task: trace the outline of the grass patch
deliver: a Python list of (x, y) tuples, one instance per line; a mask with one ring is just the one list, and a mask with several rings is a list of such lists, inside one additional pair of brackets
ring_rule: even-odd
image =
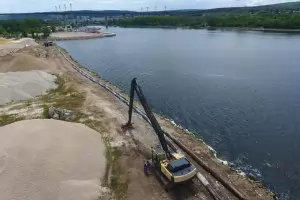
[[(14, 105), (11, 103), (5, 106), (12, 105), (11, 110), (16, 110), (30, 107), (35, 105), (37, 109), (42, 107), (43, 111), (40, 116), (34, 116), (34, 118), (44, 118), (49, 119), (49, 107), (53, 106), (57, 108), (62, 108), (72, 110), (76, 116), (76, 119), (73, 121), (79, 122), (80, 118), (84, 118), (86, 116), (79, 111), (82, 105), (85, 100), (85, 95), (79, 92), (69, 84), (66, 78), (61, 76), (57, 76), (55, 83), (57, 84), (57, 87), (48, 91), (47, 94), (38, 97), (38, 98), (30, 100), (26, 100), (18, 102), (18, 104)], [(23, 117), (22, 115), (20, 118), (19, 114), (5, 114), (1, 115), (0, 113), (0, 127), (17, 121), (24, 120), (28, 116)], [(35, 107), (32, 107), (33, 110)], [(28, 118), (32, 119), (31, 117)]]
[(106, 158), (107, 162), (106, 171), (102, 182), (104, 186), (108, 186), (114, 192), (115, 198), (115, 199), (119, 200), (124, 199), (125, 196), (128, 188), (128, 182), (127, 178), (123, 178), (122, 175), (122, 169), (120, 161), (120, 159), (122, 155), (122, 150), (118, 148), (112, 147), (110, 144), (110, 138), (108, 134), (108, 131), (104, 122), (93, 120), (87, 120), (83, 122), (83, 123), (93, 129), (101, 133), (103, 141), (106, 147)]
[(112, 160), (111, 163), (111, 167), (110, 186), (113, 191), (114, 191), (116, 199), (119, 200), (123, 199), (125, 197), (128, 187), (128, 181), (126, 178), (122, 178), (122, 171), (120, 161), (121, 155), (122, 157), (122, 153), (121, 149), (116, 148), (112, 148), (111, 153)]
[(49, 106), (44, 104), (42, 107), (43, 109), (43, 113), (42, 114), (43, 118), (48, 119), (49, 117)]
[(12, 123), (15, 122), (22, 120), (24, 119), (22, 118), (21, 118), (16, 115), (9, 115), (3, 114), (5, 115), (0, 115), (0, 126), (4, 126)]
[(57, 108), (63, 108), (67, 109), (72, 110), (79, 108), (80, 108), (85, 100), (85, 98), (84, 94), (80, 93), (70, 86), (67, 85), (67, 80), (62, 77), (58, 76), (55, 83), (57, 84), (57, 88), (49, 90), (47, 94), (43, 96), (40, 97), (44, 104), (49, 105), (51, 105)]

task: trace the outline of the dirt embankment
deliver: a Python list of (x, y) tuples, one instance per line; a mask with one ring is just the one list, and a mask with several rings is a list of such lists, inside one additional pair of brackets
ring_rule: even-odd
[[(102, 88), (78, 74), (73, 68), (71, 63), (66, 60), (57, 50), (55, 46), (46, 49), (42, 47), (35, 47), (33, 48), (25, 48), (19, 53), (13, 55), (13, 60), (21, 59), (21, 57), (28, 56), (32, 58), (24, 67), (29, 69), (32, 62), (36, 62), (41, 63), (40, 69), (61, 75), (65, 80), (65, 85), (72, 88), (72, 92), (66, 89), (57, 93), (48, 95), (47, 98), (43, 98), (44, 103), (57, 105), (73, 109), (80, 114), (78, 122), (84, 123), (101, 133), (102, 136), (107, 146), (107, 170), (104, 179), (104, 185), (109, 186), (114, 192), (114, 197), (117, 199), (145, 200), (156, 199), (187, 199), (191, 200), (196, 199), (213, 199), (203, 186), (196, 180), (191, 184), (179, 186), (167, 193), (163, 189), (156, 178), (152, 176), (148, 177), (144, 176), (143, 169), (143, 161), (149, 157), (149, 148), (157, 143), (157, 138), (151, 127), (142, 118), (135, 114), (133, 115), (134, 129), (129, 131), (123, 132), (121, 127), (127, 120), (128, 107)], [(159, 120), (163, 128), (190, 148), (212, 168), (219, 172), (224, 178), (228, 180), (240, 191), (250, 199), (265, 200), (272, 199), (272, 197), (260, 183), (255, 183), (231, 170), (228, 166), (224, 166), (216, 160), (205, 143), (197, 140), (186, 132), (159, 116)], [(231, 200), (236, 198), (204, 170), (200, 168), (199, 169), (208, 179), (223, 199)], [(99, 80), (108, 85), (115, 90), (122, 93), (119, 89), (98, 77)], [(16, 70), (13, 64), (10, 68)], [(74, 93), (80, 93), (73, 98)], [(35, 102), (34, 105), (42, 103), (40, 102)], [(1, 58), (4, 60), (12, 58)], [(29, 116), (23, 116), (24, 119)], [(19, 70), (23, 70), (22, 66)]]

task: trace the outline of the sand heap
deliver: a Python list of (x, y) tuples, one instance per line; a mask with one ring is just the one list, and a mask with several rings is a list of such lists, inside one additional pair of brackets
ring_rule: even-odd
[(18, 40), (14, 40), (10, 39), (0, 38), (0, 56), (4, 56), (8, 54), (16, 52), (25, 47), (36, 46), (38, 46), (38, 42), (37, 44), (34, 39), (30, 38), (23, 38)]
[(11, 43), (18, 44), (22, 45), (26, 47), (31, 46), (35, 46), (39, 45), (35, 42), (35, 40), (31, 38), (22, 38), (18, 40), (15, 40), (11, 41)]
[(57, 87), (55, 83), (56, 76), (47, 73), (43, 71), (35, 70), (34, 71), (14, 72), (0, 73), (0, 105), (7, 103), (13, 100), (24, 100), (29, 99), (35, 96), (44, 94), (49, 89)]
[(54, 120), (28, 120), (14, 123), (0, 128), (0, 188), (1, 200), (57, 200), (61, 199), (66, 200), (92, 200), (100, 198), (108, 191), (101, 187), (100, 179), (104, 176), (106, 164), (105, 155), (105, 149), (100, 134), (84, 125)]

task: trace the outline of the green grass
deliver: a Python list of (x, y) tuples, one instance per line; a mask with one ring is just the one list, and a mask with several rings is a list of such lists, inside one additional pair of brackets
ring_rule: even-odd
[(58, 76), (56, 80), (57, 88), (49, 90), (47, 94), (43, 96), (39, 97), (45, 105), (51, 105), (57, 108), (63, 108), (75, 111), (76, 113), (76, 109), (80, 108), (85, 100), (85, 98), (84, 94), (80, 93), (70, 86), (67, 86), (66, 81), (63, 77)]
[(16, 122), (24, 119), (20, 117), (19, 117), (16, 115), (9, 115), (3, 114), (5, 115), (0, 115), (0, 126), (4, 126), (14, 122)]
[(125, 196), (128, 188), (128, 182), (127, 178), (122, 178), (122, 170), (120, 162), (120, 159), (122, 155), (122, 153), (121, 149), (116, 148), (112, 148), (111, 154), (112, 158), (111, 169), (110, 186), (111, 188), (114, 192), (116, 199), (119, 200), (124, 199)]
[(108, 134), (108, 131), (104, 122), (100, 121), (92, 120), (87, 120), (83, 122), (83, 123), (93, 129), (101, 133), (102, 138), (106, 147), (106, 159), (107, 161), (106, 172), (102, 181), (104, 186), (108, 186), (113, 192), (115, 196), (115, 199), (120, 200), (124, 199), (125, 196), (128, 188), (128, 182), (127, 178), (122, 177), (123, 172), (122, 169), (120, 161), (122, 154), (122, 150), (118, 148), (112, 147), (110, 144), (110, 138)]
[(48, 119), (49, 117), (49, 106), (44, 104), (42, 107), (43, 109), (43, 113), (42, 114), (43, 118)]

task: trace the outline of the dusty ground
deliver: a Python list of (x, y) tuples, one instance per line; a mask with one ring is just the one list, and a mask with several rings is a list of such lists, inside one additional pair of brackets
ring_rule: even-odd
[(14, 199), (25, 200), (57, 199), (72, 200), (87, 200), (96, 199), (106, 194), (108, 189), (102, 188), (100, 180), (104, 176), (106, 168), (105, 157), (105, 147), (99, 133), (89, 128), (82, 124), (78, 124), (54, 120), (43, 120), (27, 120), (0, 127), (0, 187), (1, 199), (6, 200)]
[[(31, 57), (30, 62), (26, 64), (26, 69), (29, 70), (31, 62), (40, 63), (37, 65), (32, 65), (34, 69), (38, 68), (46, 71), (62, 75), (66, 78), (68, 83), (74, 87), (85, 97), (82, 103), (79, 107), (80, 112), (84, 113), (89, 120), (84, 122), (104, 135), (110, 147), (108, 152), (111, 158), (107, 167), (106, 183), (115, 193), (117, 199), (147, 200), (154, 199), (204, 199), (213, 199), (201, 184), (196, 180), (191, 184), (176, 188), (167, 193), (163, 189), (155, 177), (145, 177), (143, 173), (143, 163), (149, 153), (150, 147), (157, 142), (156, 136), (149, 125), (141, 118), (134, 114), (134, 129), (126, 132), (122, 131), (121, 126), (126, 122), (128, 108), (107, 91), (77, 74), (70, 63), (53, 47), (45, 49), (41, 47), (25, 48), (21, 52), (11, 55), (15, 58), (0, 58), (4, 60), (8, 59), (17, 60), (23, 57)], [(170, 122), (161, 118), (159, 120), (163, 128), (190, 148), (212, 168), (219, 172), (224, 178), (228, 180), (250, 199), (265, 200), (272, 199), (272, 197), (260, 183), (255, 183), (231, 170), (228, 166), (224, 166), (215, 159), (212, 153), (207, 146), (202, 142), (197, 140), (181, 129), (173, 126)], [(237, 199), (232, 195), (225, 188), (206, 172), (200, 168), (199, 169), (208, 179), (223, 199)], [(5, 70), (24, 70), (24, 66), (18, 66), (12, 65)], [(117, 92), (118, 89), (111, 85)], [(108, 84), (108, 81), (100, 80)]]
[(56, 76), (50, 74), (40, 70), (31, 70), (33, 71), (15, 72), (0, 73), (0, 105), (13, 101), (23, 100), (30, 99), (33, 97), (44, 94), (49, 90), (56, 87), (55, 80), (56, 80)]

